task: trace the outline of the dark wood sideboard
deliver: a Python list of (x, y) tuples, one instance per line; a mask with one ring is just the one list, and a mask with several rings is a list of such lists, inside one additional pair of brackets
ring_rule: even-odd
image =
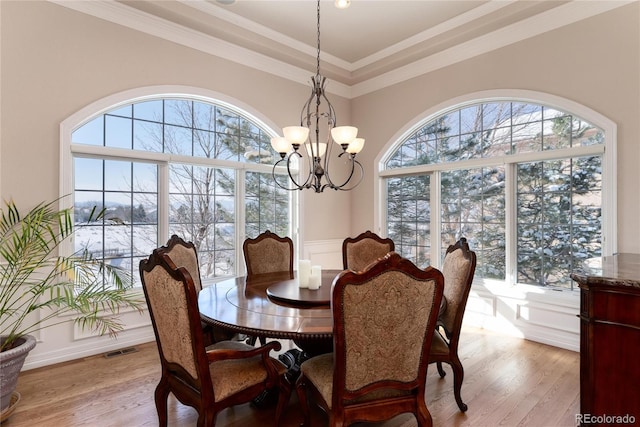
[(613, 256), (591, 259), (586, 262), (581, 272), (571, 274), (572, 279), (578, 283), (581, 291), (580, 318), (580, 409), (582, 419), (576, 418), (583, 425), (597, 425), (628, 424), (635, 425), (640, 422), (640, 254), (621, 253)]

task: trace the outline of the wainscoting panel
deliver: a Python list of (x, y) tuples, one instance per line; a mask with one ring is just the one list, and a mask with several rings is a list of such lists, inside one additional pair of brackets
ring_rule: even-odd
[[(512, 287), (493, 284), (489, 286), (482, 283), (474, 283), (468, 300), (463, 323), (473, 326), (479, 327), (579, 352), (579, 322), (577, 316), (579, 309), (579, 293), (559, 292), (540, 288)], [(342, 269), (342, 239), (305, 242), (302, 257), (311, 260), (313, 264), (319, 264), (326, 269)]]
[(299, 255), (304, 259), (310, 259), (313, 265), (321, 265), (323, 269), (337, 269), (342, 270), (343, 266), (342, 255), (342, 239), (334, 239), (330, 240), (326, 240), (309, 242), (304, 242), (303, 254)]
[(551, 291), (535, 293), (523, 291), (517, 288), (502, 288), (493, 286), (489, 288), (480, 283), (474, 283), (468, 301), (463, 322), (468, 325), (496, 331), (563, 348), (574, 351), (579, 351), (579, 343), (580, 339), (578, 314), (579, 310), (579, 295), (560, 293)]

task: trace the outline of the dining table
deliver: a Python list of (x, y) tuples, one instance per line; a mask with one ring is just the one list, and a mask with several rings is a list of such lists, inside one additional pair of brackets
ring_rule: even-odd
[(333, 281), (342, 270), (322, 270), (320, 288), (315, 290), (300, 286), (297, 273), (281, 272), (231, 278), (203, 287), (198, 296), (200, 315), (203, 322), (234, 333), (265, 339), (290, 339), (302, 350), (304, 358), (332, 351), (333, 339), (333, 322), (330, 307), (331, 289)]

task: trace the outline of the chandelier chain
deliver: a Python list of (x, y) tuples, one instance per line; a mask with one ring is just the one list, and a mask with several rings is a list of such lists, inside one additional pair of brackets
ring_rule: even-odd
[(317, 62), (316, 75), (320, 77), (320, 0), (318, 0), (317, 5)]

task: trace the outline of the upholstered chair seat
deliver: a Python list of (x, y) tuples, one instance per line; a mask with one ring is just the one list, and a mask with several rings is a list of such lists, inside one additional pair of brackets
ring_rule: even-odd
[[(216, 401), (221, 401), (250, 387), (263, 383), (267, 380), (268, 373), (265, 369), (261, 355), (257, 355), (246, 359), (236, 359), (222, 360), (214, 362), (209, 365), (209, 370), (211, 377)], [(239, 341), (222, 341), (206, 348), (207, 352), (213, 352), (221, 350), (245, 351), (253, 351), (255, 347)], [(276, 368), (278, 375), (283, 375), (286, 371), (286, 367), (281, 363), (272, 358), (271, 360)]]
[(430, 357), (448, 357), (449, 353), (449, 347), (444, 337), (436, 330), (434, 333), (431, 346), (430, 353)]

